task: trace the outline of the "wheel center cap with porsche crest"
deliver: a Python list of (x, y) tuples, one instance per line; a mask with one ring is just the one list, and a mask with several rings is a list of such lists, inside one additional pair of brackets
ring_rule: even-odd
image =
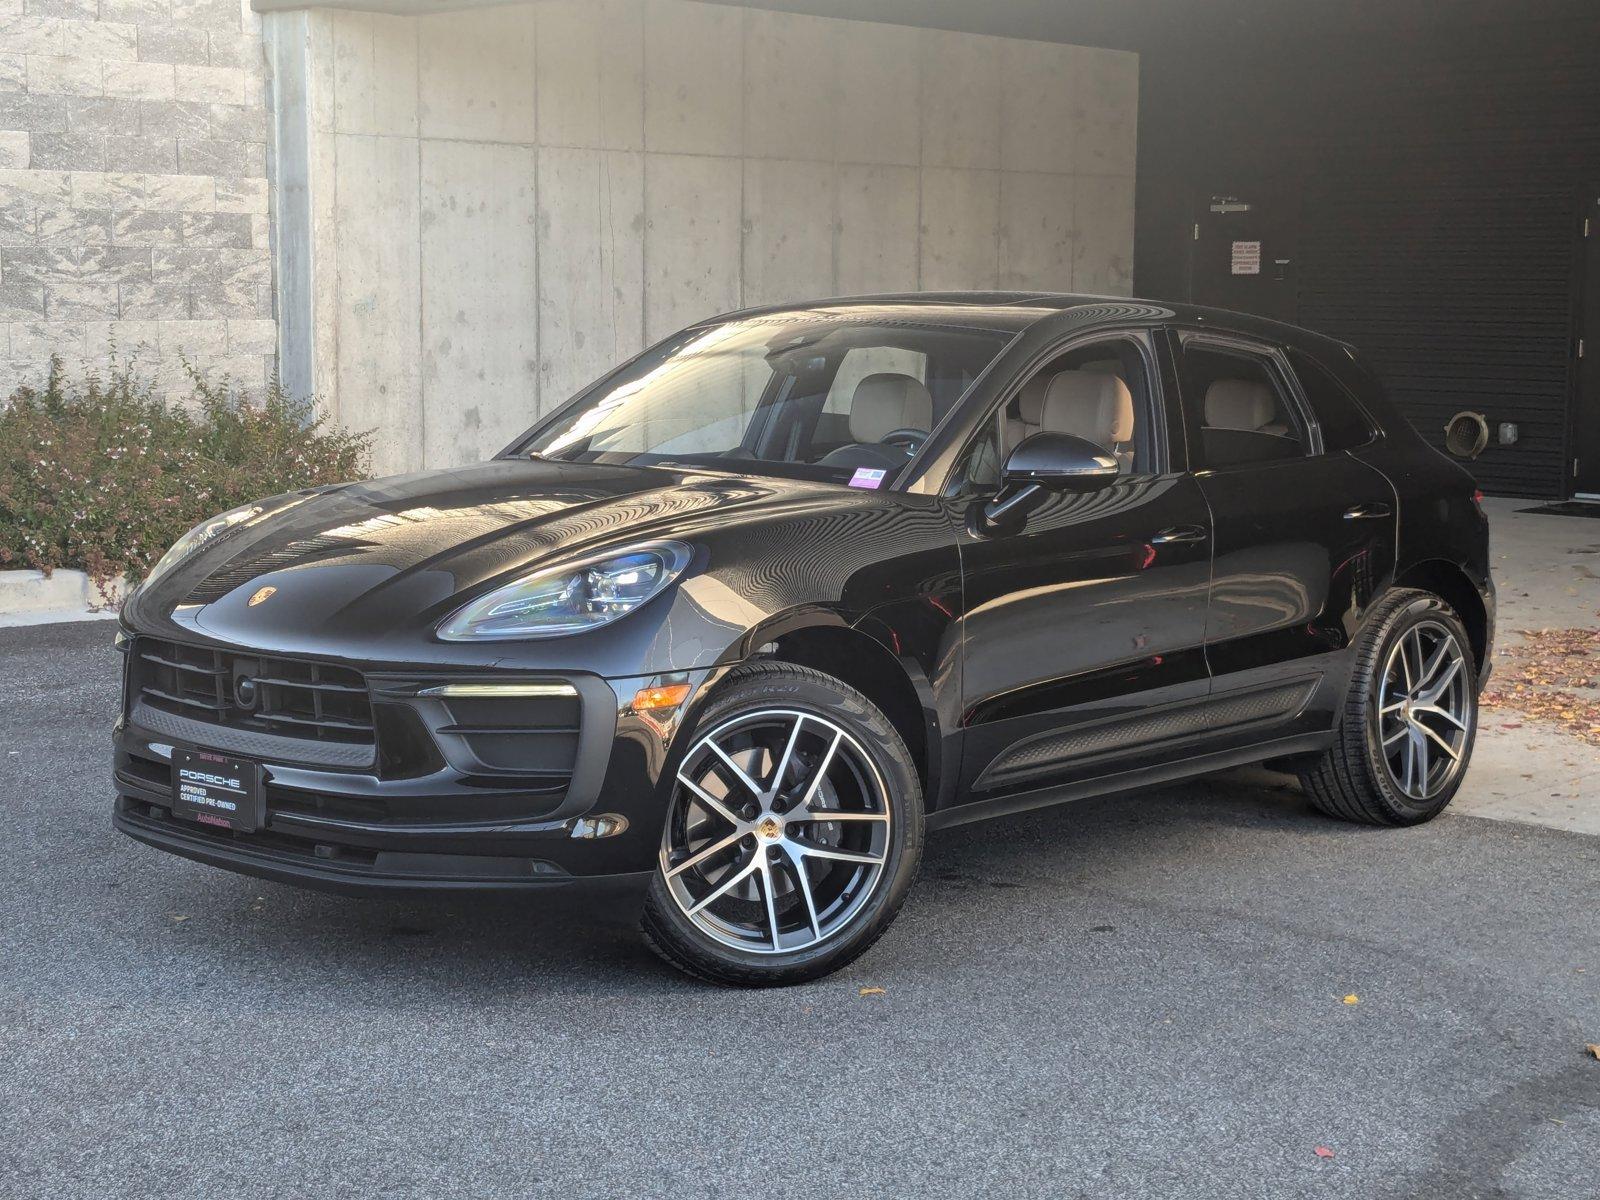
[(761, 838), (768, 840), (778, 840), (782, 834), (782, 823), (772, 816), (767, 816), (757, 824), (756, 831)]

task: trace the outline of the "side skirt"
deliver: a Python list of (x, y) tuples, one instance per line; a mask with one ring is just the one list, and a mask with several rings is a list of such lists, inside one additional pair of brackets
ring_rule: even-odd
[(1081, 780), (935, 811), (927, 815), (927, 828), (935, 830), (1130, 789), (1159, 785), (1282, 756), (1321, 752), (1333, 743), (1334, 734), (1330, 731), (1278, 739)]
[(1163, 707), (1091, 721), (1064, 728), (1043, 731), (1016, 742), (987, 766), (971, 786), (978, 792), (1025, 784), (1029, 779), (1042, 780), (1097, 757), (1120, 756), (1137, 747), (1159, 754), (1162, 746), (1202, 736), (1227, 735), (1259, 726), (1263, 737), (1271, 727), (1284, 724), (1303, 713), (1323, 677), (1314, 675), (1292, 680), (1270, 682)]

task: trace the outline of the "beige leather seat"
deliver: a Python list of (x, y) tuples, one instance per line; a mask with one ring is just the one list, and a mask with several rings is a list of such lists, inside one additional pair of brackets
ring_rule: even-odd
[(852, 443), (831, 451), (819, 460), (822, 465), (850, 468), (867, 467), (889, 469), (904, 465), (911, 454), (906, 444), (880, 444), (885, 436), (898, 430), (931, 431), (933, 423), (933, 400), (926, 386), (915, 377), (895, 372), (879, 372), (862, 377), (852, 394), (848, 425)]
[(1130, 390), (1119, 375), (1088, 368), (1034, 377), (1018, 396), (1018, 417), (1008, 420), (1008, 444), (1013, 447), (1030, 434), (1043, 430), (1067, 433), (1083, 438), (1116, 455), (1125, 474), (1132, 470), (1134, 425), (1134, 408)]
[(1218, 379), (1208, 387), (1204, 402), (1204, 420), (1207, 427), (1217, 429), (1287, 435), (1288, 428), (1279, 418), (1276, 395), (1265, 382), (1246, 379)]
[(881, 372), (864, 376), (854, 389), (849, 416), (850, 437), (858, 443), (876, 443), (889, 433), (899, 429), (931, 430), (933, 421), (933, 403), (931, 395), (924, 384), (912, 376), (893, 372)]
[(1038, 431), (1042, 415), (1044, 396), (1051, 378), (1049, 374), (1041, 372), (1030, 379), (1018, 394), (1016, 403), (1017, 415), (1006, 417), (1006, 441), (1008, 446), (1013, 448), (1033, 433)]

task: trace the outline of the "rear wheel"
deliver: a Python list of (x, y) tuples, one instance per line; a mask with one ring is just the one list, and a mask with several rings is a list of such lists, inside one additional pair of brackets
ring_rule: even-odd
[(888, 927), (915, 878), (923, 834), (922, 798), (916, 772), (899, 733), (868, 699), (842, 682), (807, 668), (775, 663), (744, 668), (731, 677), (695, 726), (679, 765), (642, 927), (652, 947), (675, 967), (720, 983), (758, 987), (803, 982), (832, 972), (862, 954)]
[(1433, 594), (1406, 589), (1387, 596), (1369, 616), (1356, 647), (1356, 664), (1335, 744), (1301, 775), (1307, 792), (1316, 807), (1336, 817), (1380, 825), (1409, 825), (1431, 819), (1448, 804), (1459, 787), (1469, 761), (1476, 730), (1477, 706), (1476, 674), (1467, 633), (1451, 607)]

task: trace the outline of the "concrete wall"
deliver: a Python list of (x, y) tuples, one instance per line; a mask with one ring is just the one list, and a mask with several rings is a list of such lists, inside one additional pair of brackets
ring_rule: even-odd
[(668, 0), (544, 0), (538, 4), (412, 17), (321, 10), (266, 18), (295, 24), (285, 38), (304, 44), (308, 198), (285, 240), (309, 247), (310, 278), (304, 290), (312, 386), (348, 425), (377, 428), (377, 468), (401, 470), (469, 461), (490, 453), (615, 362), (688, 322), (739, 305), (882, 290), (1004, 287), (1127, 293), (1132, 259), (1137, 57), (1122, 53)]
[(53, 352), (74, 371), (105, 364), (114, 343), (123, 356), (138, 354), (142, 374), (164, 390), (184, 391), (180, 355), (211, 376), (228, 374), (259, 392), (276, 355), (266, 177), (267, 113), (259, 22), (244, 0), (0, 0), (0, 402), (19, 384), (40, 382)]

